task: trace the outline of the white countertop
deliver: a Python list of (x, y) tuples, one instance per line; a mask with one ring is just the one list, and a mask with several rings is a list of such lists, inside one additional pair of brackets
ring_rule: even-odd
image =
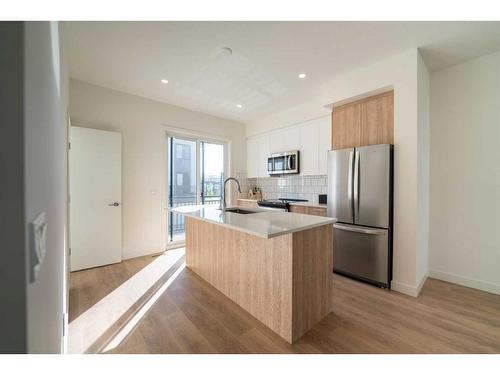
[(211, 205), (195, 205), (174, 208), (170, 210), (177, 214), (185, 215), (193, 218), (220, 225), (264, 238), (271, 238), (328, 224), (333, 224), (336, 220), (333, 218), (288, 212), (261, 210), (256, 208), (249, 209), (241, 206), (241, 209), (256, 212), (251, 214), (241, 214), (230, 212), (223, 212), (217, 209), (217, 206)]

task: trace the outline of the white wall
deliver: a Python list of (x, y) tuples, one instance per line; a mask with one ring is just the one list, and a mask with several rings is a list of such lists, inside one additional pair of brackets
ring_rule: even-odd
[(272, 129), (290, 125), (327, 114), (331, 111), (323, 107), (328, 104), (339, 102), (387, 87), (393, 87), (395, 94), (395, 172), (394, 245), (394, 266), (393, 289), (412, 295), (418, 294), (422, 276), (420, 270), (417, 276), (417, 261), (418, 256), (417, 237), (426, 230), (420, 230), (418, 225), (428, 226), (428, 222), (419, 222), (419, 217), (418, 206), (424, 198), (420, 197), (417, 185), (418, 155), (418, 74), (419, 54), (416, 49), (412, 49), (369, 66), (364, 67), (343, 75), (331, 81), (326, 82), (314, 97), (309, 101), (293, 108), (247, 124), (247, 136), (253, 135)]
[[(60, 55), (58, 22), (26, 22), (25, 27), (25, 65), (24, 129), (25, 227), (25, 240), (28, 247), (26, 267), (28, 353), (59, 353), (62, 348), (62, 340), (64, 297), (63, 283), (65, 278), (64, 255), (65, 249), (66, 197), (66, 122), (65, 118), (67, 97), (64, 62)], [(46, 256), (37, 281), (29, 284), (29, 265), (30, 223), (41, 211), (46, 213), (47, 221)]]
[(431, 179), (430, 192), (430, 276), (499, 294), (500, 292), (500, 52), (469, 61), (431, 74), (431, 147), (430, 170)]
[(123, 142), (122, 148), (123, 158), (122, 190), (123, 204), (123, 259), (130, 258), (157, 252), (162, 250), (162, 232), (167, 231), (162, 226), (162, 190), (166, 185), (162, 182), (166, 142), (161, 126), (166, 125), (202, 133), (230, 140), (230, 175), (239, 175), (246, 170), (246, 153), (245, 128), (242, 124), (159, 102), (92, 85), (71, 79), (70, 88), (70, 110), (72, 125), (122, 132)]
[(420, 280), (419, 289), (423, 286), (429, 271), (429, 181), (430, 177), (429, 172), (430, 146), (430, 83), (429, 73), (420, 54), (418, 54), (417, 67), (418, 106), (417, 119), (418, 123), (417, 138), (418, 146), (417, 150), (418, 154), (417, 165), (417, 183), (418, 207), (417, 220), (418, 224), (417, 231), (417, 239), (416, 280)]

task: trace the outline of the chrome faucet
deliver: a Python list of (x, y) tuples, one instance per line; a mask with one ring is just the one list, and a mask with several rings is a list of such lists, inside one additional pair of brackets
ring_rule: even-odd
[(238, 191), (241, 195), (241, 190), (239, 181), (235, 178), (231, 177), (226, 178), (223, 185), (223, 195), (221, 198), (219, 209), (223, 211), (227, 210), (226, 209), (226, 200), (225, 202), (226, 194), (226, 183), (231, 180), (233, 180), (237, 183)]

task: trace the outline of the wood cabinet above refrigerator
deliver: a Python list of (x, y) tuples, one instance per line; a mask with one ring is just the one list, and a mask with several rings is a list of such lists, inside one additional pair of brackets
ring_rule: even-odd
[(394, 91), (389, 91), (337, 107), (334, 107), (332, 113), (332, 149), (337, 149), (387, 143), (394, 144)]

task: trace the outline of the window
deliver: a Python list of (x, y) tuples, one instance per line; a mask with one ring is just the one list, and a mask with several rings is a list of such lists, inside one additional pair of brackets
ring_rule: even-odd
[(177, 173), (176, 177), (177, 185), (178, 186), (183, 186), (183, 176), (185, 176), (181, 173)]
[(180, 144), (176, 145), (176, 158), (179, 159), (183, 159), (184, 157), (184, 146)]
[[(167, 194), (169, 207), (174, 207), (201, 204), (208, 204), (219, 205), (221, 198), (225, 167), (225, 144), (206, 140), (167, 136), (167, 143), (168, 153)], [(167, 219), (168, 242), (183, 241), (185, 237), (184, 230), (184, 217), (169, 212)]]

